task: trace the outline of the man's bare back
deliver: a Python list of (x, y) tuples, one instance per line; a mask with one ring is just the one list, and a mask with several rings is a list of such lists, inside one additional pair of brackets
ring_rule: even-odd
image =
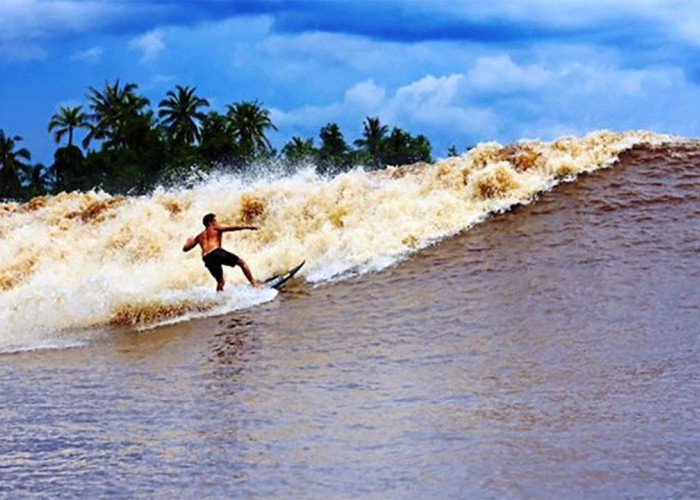
[(214, 214), (208, 214), (204, 217), (203, 222), (205, 229), (195, 237), (188, 238), (182, 249), (186, 253), (198, 245), (201, 247), (202, 255), (205, 265), (217, 282), (217, 291), (223, 290), (225, 283), (223, 272), (222, 265), (226, 265), (231, 267), (240, 266), (244, 274), (248, 280), (253, 286), (257, 287), (261, 286), (253, 276), (245, 261), (239, 257), (227, 251), (222, 248), (222, 236), (224, 232), (244, 230), (257, 230), (257, 227), (248, 225), (242, 226), (232, 226), (234, 225), (223, 226), (218, 223)]
[(204, 256), (213, 250), (222, 246), (222, 238), (223, 230), (217, 223), (211, 225), (195, 237), (195, 242), (200, 245), (202, 252), (202, 256)]

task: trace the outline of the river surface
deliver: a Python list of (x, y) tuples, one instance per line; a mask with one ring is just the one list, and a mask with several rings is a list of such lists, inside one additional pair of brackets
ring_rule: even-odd
[(295, 279), (272, 301), (223, 315), (142, 331), (123, 326), (107, 329), (80, 347), (4, 354), (0, 359), (1, 406), (0, 493), (3, 497), (276, 498), (699, 498), (700, 490), (700, 151), (694, 144), (634, 148), (622, 154), (617, 166), (589, 173), (541, 195), (536, 202), (517, 207), (426, 248), (381, 271), (318, 284)]

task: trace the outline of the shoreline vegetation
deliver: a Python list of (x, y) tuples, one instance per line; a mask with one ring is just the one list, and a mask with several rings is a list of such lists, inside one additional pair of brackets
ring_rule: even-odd
[[(0, 200), (25, 201), (37, 196), (67, 191), (85, 191), (96, 188), (114, 194), (143, 194), (170, 180), (214, 170), (244, 172), (266, 162), (279, 162), (287, 166), (308, 163), (315, 165), (319, 174), (332, 175), (360, 166), (370, 169), (381, 169), (387, 166), (432, 161), (430, 141), (423, 135), (414, 136), (398, 127), (389, 128), (376, 117), (367, 117), (363, 123), (363, 136), (348, 144), (338, 124), (331, 122), (320, 128), (318, 146), (312, 137), (294, 136), (277, 152), (265, 133), (278, 130), (260, 101), (240, 101), (226, 106), (223, 112), (211, 110), (208, 101), (196, 95), (196, 87), (176, 85), (154, 109), (150, 101), (138, 93), (138, 84), (116, 82), (106, 83), (102, 91), (90, 86), (86, 105), (63, 106), (50, 118), (47, 129), (58, 145), (52, 165), (32, 164), (30, 151), (21, 145), (22, 137), (9, 135), (0, 127)], [(447, 153), (452, 156), (458, 154), (454, 145)], [(75, 136), (82, 132), (84, 138), (78, 143)]]

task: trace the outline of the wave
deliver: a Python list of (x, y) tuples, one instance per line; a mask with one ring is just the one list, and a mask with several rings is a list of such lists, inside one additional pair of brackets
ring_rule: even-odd
[(141, 329), (198, 317), (219, 315), (275, 299), (275, 291), (248, 288), (240, 270), (225, 270), (230, 286), (219, 295), (196, 250), (184, 255), (181, 250), (185, 238), (200, 231), (202, 215), (213, 211), (222, 223), (260, 225), (260, 231), (227, 233), (223, 245), (245, 258), (256, 276), (262, 278), (289, 268), (306, 258), (300, 275), (312, 284), (338, 279), (348, 275), (380, 270), (435, 242), (465, 230), (492, 214), (535, 200), (538, 194), (578, 175), (612, 165), (621, 153), (636, 145), (678, 142), (679, 138), (642, 131), (614, 132), (598, 131), (582, 137), (564, 137), (551, 142), (526, 141), (504, 146), (493, 142), (480, 144), (465, 154), (428, 164), (391, 167), (381, 171), (354, 170), (329, 179), (317, 175), (311, 167), (288, 175), (277, 174), (252, 180), (225, 174), (203, 180), (194, 187), (159, 189), (147, 196), (113, 196), (103, 192), (67, 193), (36, 198), (24, 204), (0, 203), (0, 353), (88, 342), (113, 326)]

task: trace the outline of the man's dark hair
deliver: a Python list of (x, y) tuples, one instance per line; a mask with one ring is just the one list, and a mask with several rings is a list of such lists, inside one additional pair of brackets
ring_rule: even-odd
[(204, 226), (206, 227), (214, 220), (216, 216), (212, 213), (209, 213), (204, 216), (202, 221)]

